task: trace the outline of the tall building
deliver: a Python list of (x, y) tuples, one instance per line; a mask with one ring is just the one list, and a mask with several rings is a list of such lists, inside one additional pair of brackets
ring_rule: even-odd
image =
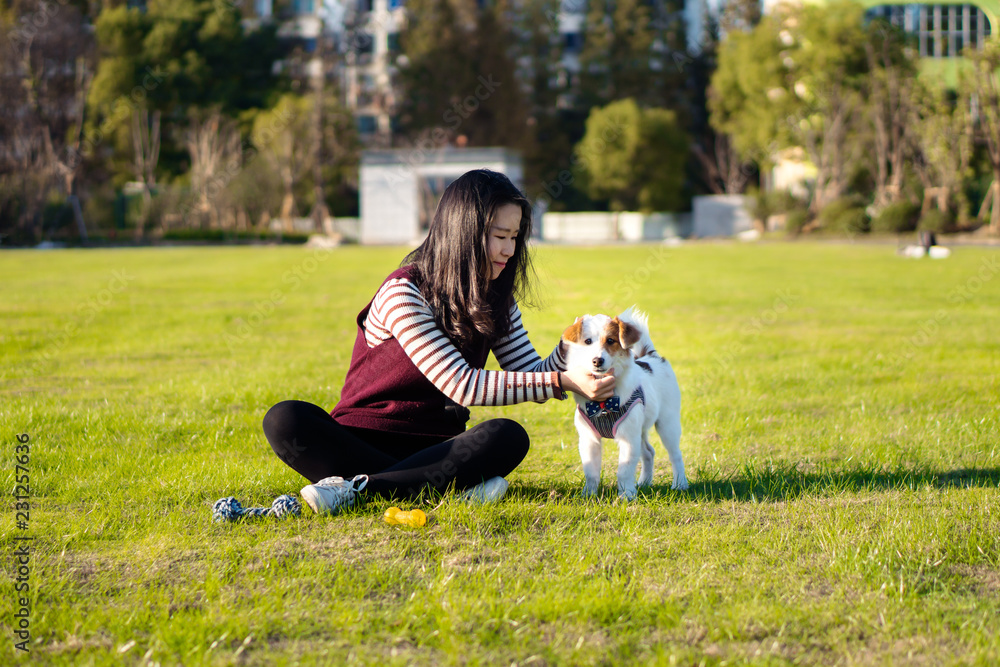
[(297, 79), (314, 79), (324, 73), (328, 80), (337, 80), (345, 106), (354, 112), (362, 142), (371, 146), (386, 147), (391, 143), (392, 120), (396, 104), (396, 77), (399, 54), (399, 35), (405, 24), (406, 16), (402, 0), (296, 0), (282, 4), (276, 13), (273, 0), (253, 0), (252, 7), (244, 5), (245, 25), (251, 28), (263, 22), (278, 22), (277, 34), (288, 47), (289, 53), (298, 55), (276, 64), (276, 68)]
[(721, 13), (723, 0), (685, 0), (683, 12), (686, 28), (687, 49), (689, 53), (696, 54), (700, 53), (704, 44), (708, 37), (710, 23), (713, 19), (717, 20)]
[[(341, 79), (347, 106), (355, 112), (362, 141), (369, 145), (386, 148), (390, 145), (393, 128), (392, 123), (398, 98), (397, 75), (400, 66), (406, 63), (400, 49), (400, 34), (407, 28), (407, 12), (404, 0), (348, 0), (343, 21), (344, 38), (342, 44), (343, 67)], [(585, 0), (562, 0), (557, 20), (563, 55), (559, 85), (564, 88), (567, 81), (579, 71), (579, 56), (583, 43), (583, 25), (586, 4)]]
[(277, 23), (277, 35), (284, 44), (288, 57), (274, 64), (275, 71), (284, 73), (299, 81), (305, 81), (319, 76), (324, 69), (319, 54), (324, 41), (328, 41), (336, 35), (329, 30), (330, 22), (324, 18), (324, 3), (311, 0), (297, 0), (279, 5), (279, 11), (275, 12), (273, 0), (253, 0), (253, 3), (242, 3), (241, 9), (244, 16), (243, 23), (245, 28), (253, 29), (263, 23)]
[[(879, 4), (868, 9), (866, 15), (871, 18), (881, 18), (917, 37), (920, 57), (945, 58), (959, 56), (966, 46), (980, 47), (992, 32), (991, 21), (983, 9), (974, 4)], [(985, 6), (998, 3), (983, 2)], [(994, 6), (994, 21), (996, 15)]]
[[(972, 3), (961, 0), (941, 0), (935, 3), (917, 3), (905, 0), (855, 0), (867, 10), (867, 18), (882, 18), (901, 28), (906, 32), (917, 37), (920, 56), (935, 59), (960, 57), (965, 46), (980, 46), (997, 28), (997, 22), (1000, 17), (1000, 0), (978, 0)], [(774, 7), (789, 0), (763, 0), (765, 13)]]
[(375, 147), (388, 147), (391, 143), (392, 123), (397, 101), (396, 77), (400, 60), (399, 36), (406, 24), (406, 15), (402, 0), (353, 0), (346, 9), (343, 21), (341, 84), (346, 105), (354, 111), (362, 141)]
[[(255, 0), (242, 4), (246, 26), (251, 27), (265, 21), (279, 23), (278, 34), (292, 49), (298, 49), (299, 57), (281, 63), (276, 67), (296, 78), (318, 75), (321, 67), (329, 77), (336, 77), (346, 106), (354, 112), (362, 142), (368, 146), (384, 148), (391, 145), (394, 118), (398, 101), (398, 71), (406, 63), (400, 49), (400, 35), (405, 31), (408, 21), (405, 0), (299, 0), (277, 4), (270, 0)], [(558, 31), (561, 58), (552, 85), (562, 90), (571, 89), (580, 72), (580, 56), (584, 43), (584, 29), (588, 4), (586, 0), (560, 0), (558, 14), (550, 19)], [(665, 45), (657, 44), (651, 57), (670, 63), (671, 56), (676, 63), (676, 54), (667, 54)], [(326, 46), (322, 59), (314, 57), (320, 38)], [(556, 101), (558, 106), (571, 106), (574, 100), (564, 95)], [(662, 14), (664, 0), (650, 0), (650, 5)], [(517, 11), (517, 3), (513, 2), (511, 11)]]
[[(868, 20), (883, 19), (915, 37), (921, 73), (953, 86), (957, 83), (959, 70), (965, 65), (962, 54), (966, 48), (980, 48), (993, 33), (1000, 15), (1000, 0), (978, 0), (974, 3), (943, 0), (933, 3), (918, 3), (893, 0), (854, 0), (867, 9), (865, 15)], [(771, 175), (771, 189), (803, 192), (803, 183), (814, 175), (814, 167), (805, 159), (801, 150), (790, 150), (777, 157)], [(768, 13), (780, 5), (793, 4), (793, 0), (764, 0), (764, 12)]]

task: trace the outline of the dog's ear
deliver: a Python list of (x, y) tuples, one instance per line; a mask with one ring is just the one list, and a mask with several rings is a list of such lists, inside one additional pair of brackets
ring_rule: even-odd
[(583, 318), (577, 317), (573, 325), (569, 326), (562, 334), (562, 340), (568, 342), (576, 343), (579, 342), (582, 331)]
[(612, 322), (617, 324), (618, 328), (620, 345), (624, 349), (628, 349), (639, 341), (641, 336), (639, 330), (634, 326), (615, 317)]

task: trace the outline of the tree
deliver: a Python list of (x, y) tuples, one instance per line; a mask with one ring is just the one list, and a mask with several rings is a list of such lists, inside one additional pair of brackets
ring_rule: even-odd
[(761, 17), (760, 6), (758, 0), (735, 0), (725, 4), (717, 20), (710, 14), (706, 17), (709, 25), (701, 37), (700, 51), (693, 56), (689, 67), (691, 151), (695, 161), (695, 175), (701, 182), (703, 189), (716, 194), (737, 194), (743, 192), (757, 171), (752, 161), (745, 159), (743, 153), (737, 149), (731, 136), (723, 132), (717, 132), (709, 122), (708, 103), (710, 80), (718, 65), (718, 55), (722, 36), (739, 32), (750, 32), (759, 22)]
[(901, 30), (881, 20), (871, 22), (867, 30), (869, 37), (864, 45), (868, 69), (865, 94), (867, 111), (874, 131), (874, 150), (869, 154), (874, 160), (875, 193), (874, 208), (880, 209), (900, 199), (902, 193), (906, 163), (910, 157), (908, 149), (912, 142), (908, 135), (911, 117), (911, 107), (915, 99), (913, 93), (916, 77), (915, 54), (905, 48), (907, 39)]
[(733, 145), (732, 139), (724, 133), (707, 132), (700, 140), (691, 143), (691, 151), (701, 170), (701, 177), (705, 186), (714, 194), (738, 194), (744, 192), (754, 173), (752, 162), (745, 161), (741, 154)]
[(190, 157), (190, 171), (191, 187), (194, 198), (194, 210), (200, 229), (204, 219), (208, 218), (210, 228), (220, 227), (220, 214), (215, 195), (229, 182), (229, 164), (233, 165), (232, 171), (236, 171), (243, 160), (240, 134), (234, 122), (226, 118), (217, 110), (211, 110), (206, 113), (191, 112), (188, 126), (184, 131), (184, 143)]
[(142, 210), (135, 232), (135, 236), (137, 240), (142, 238), (152, 205), (151, 196), (152, 189), (156, 181), (155, 173), (159, 158), (161, 138), (161, 113), (157, 110), (149, 114), (145, 110), (133, 109), (132, 114), (132, 137), (134, 153), (133, 161), (135, 178), (142, 184), (142, 193), (143, 199)]
[(568, 108), (567, 97), (570, 90), (570, 77), (562, 62), (564, 50), (563, 38), (559, 31), (559, 0), (527, 0), (519, 4), (519, 11), (514, 14), (512, 56), (520, 65), (518, 77), (525, 89), (526, 126), (520, 147), (524, 153), (524, 184), (526, 192), (531, 199), (541, 196), (547, 183), (558, 178), (558, 172), (567, 169), (573, 146), (582, 135), (585, 117)]
[[(401, 133), (413, 141), (422, 133), (433, 128), (440, 129), (435, 144), (451, 139), (464, 120), (451, 107), (460, 103), (460, 99), (454, 91), (466, 89), (470, 83), (468, 68), (471, 56), (469, 48), (469, 26), (460, 24), (453, 3), (449, 0), (414, 0), (407, 5), (409, 20), (407, 28), (400, 36), (401, 62), (399, 75), (400, 93), (399, 120)], [(447, 130), (441, 127), (447, 113)]]
[(469, 146), (507, 146), (524, 150), (531, 143), (531, 134), (527, 130), (527, 103), (514, 59), (512, 45), (516, 41), (508, 17), (508, 3), (502, 0), (494, 3), (483, 3), (483, 7), (476, 13), (475, 31), (472, 43), (472, 59), (470, 65), (475, 75), (475, 85), (464, 89), (463, 106), (470, 115), (469, 122), (462, 127), (462, 133), (468, 137)]
[(584, 42), (580, 57), (580, 104), (586, 109), (626, 98), (634, 98), (638, 103), (648, 106), (678, 106), (684, 67), (691, 60), (686, 56), (682, 24), (663, 2), (645, 2), (641, 0), (597, 0), (589, 2), (584, 27)]
[(673, 111), (662, 109), (643, 109), (631, 98), (592, 110), (586, 124), (586, 134), (575, 150), (587, 192), (595, 199), (609, 199), (613, 210), (641, 210), (645, 212), (677, 210), (680, 205), (687, 153), (687, 139)]
[(313, 99), (291, 94), (287, 94), (281, 97), (273, 109), (257, 113), (253, 120), (253, 141), (258, 151), (264, 153), (283, 187), (282, 202), (278, 216), (283, 222), (286, 231), (291, 231), (291, 218), (299, 212), (296, 203), (297, 193), (311, 172), (313, 151), (310, 150), (314, 137), (311, 111)]
[(415, 0), (407, 5), (410, 25), (400, 38), (404, 65), (400, 69), (401, 100), (400, 117), (401, 132), (411, 143), (440, 147), (464, 135), (466, 144), (479, 146), (500, 145), (519, 147), (525, 136), (526, 116), (525, 104), (516, 75), (516, 68), (509, 51), (514, 39), (504, 13), (505, 3), (486, 3), (481, 7), (469, 0)]
[(759, 23), (762, 17), (762, 3), (758, 0), (731, 0), (723, 5), (718, 21), (720, 31), (723, 36), (739, 31), (749, 32)]
[(513, 55), (517, 61), (523, 64), (519, 72), (519, 78), (529, 92), (526, 102), (529, 106), (529, 113), (532, 118), (548, 115), (554, 115), (560, 103), (560, 98), (569, 88), (566, 73), (561, 62), (564, 50), (563, 39), (559, 29), (560, 0), (524, 0), (518, 4), (518, 11), (513, 13), (514, 24), (510, 27), (514, 37)]
[(0, 7), (0, 96), (3, 100), (0, 113), (0, 190), (10, 194), (1, 196), (0, 209), (10, 208), (10, 218), (16, 220), (15, 235), (24, 240), (39, 241), (42, 234), (42, 210), (47, 199), (58, 196), (69, 205), (81, 237), (86, 240), (87, 234), (77, 193), (77, 180), (81, 169), (80, 150), (84, 120), (84, 100), (93, 77), (95, 53), (93, 40), (86, 29), (86, 17), (74, 3), (16, 2), (8, 9)]
[(777, 26), (774, 17), (768, 17), (752, 31), (732, 33), (719, 49), (718, 66), (711, 76), (708, 103), (711, 127), (718, 133), (731, 136), (734, 149), (753, 158), (761, 167), (762, 171), (768, 167), (778, 151), (791, 143), (791, 130), (784, 121), (786, 112), (790, 112), (781, 55), (784, 47), (777, 37)]
[(959, 94), (955, 100), (944, 86), (918, 82), (911, 90), (912, 101), (909, 107), (907, 138), (912, 142), (914, 157), (912, 163), (924, 189), (923, 213), (929, 211), (933, 203), (938, 210), (947, 213), (955, 206), (960, 222), (968, 216), (968, 205), (964, 191), (963, 184), (969, 172), (973, 148), (972, 125), (969, 113), (970, 100), (967, 93)]
[(145, 11), (123, 5), (104, 7), (95, 25), (102, 58), (87, 102), (93, 118), (88, 128), (88, 144), (96, 150), (111, 154), (120, 180), (135, 170), (125, 157), (133, 153), (130, 121), (133, 111), (161, 112), (165, 169), (178, 175), (186, 165), (181, 128), (187, 124), (189, 110), (214, 109), (232, 118), (247, 109), (270, 107), (282, 82), (272, 74), (272, 63), (280, 57), (274, 28), (265, 26), (249, 33), (244, 32), (239, 11), (232, 3), (221, 3), (210, 0), (149, 0)]
[[(245, 230), (255, 223), (263, 227), (274, 217), (281, 219), (285, 230), (291, 231), (292, 219), (315, 205), (317, 195), (333, 214), (356, 215), (357, 172), (359, 144), (353, 116), (338, 102), (336, 93), (327, 92), (319, 98), (323, 106), (319, 115), (321, 135), (317, 137), (316, 94), (302, 96), (290, 93), (280, 97), (273, 108), (244, 112), (236, 122), (216, 110), (193, 110), (183, 131), (183, 140), (190, 159), (191, 195), (181, 209), (182, 219), (189, 224), (223, 230)], [(317, 154), (323, 158), (318, 167), (322, 174), (323, 192), (318, 196), (316, 186)], [(248, 137), (241, 138), (240, 126), (248, 126)], [(314, 150), (318, 141), (322, 150)]]
[(322, 175), (324, 186), (325, 203), (331, 215), (356, 217), (358, 213), (357, 191), (359, 186), (359, 165), (361, 149), (357, 126), (353, 113), (340, 102), (340, 96), (335, 89), (329, 89), (322, 97)]
[(847, 183), (847, 169), (861, 149), (853, 134), (862, 101), (862, 88), (867, 70), (865, 47), (867, 36), (862, 19), (863, 9), (855, 3), (842, 0), (826, 6), (807, 5), (793, 10), (779, 9), (764, 18), (752, 32), (732, 34), (720, 52), (719, 67), (712, 78), (710, 103), (712, 126), (718, 131), (732, 135), (736, 148), (766, 166), (782, 148), (801, 147), (817, 169), (816, 184), (811, 207), (814, 212), (844, 193)]
[(993, 179), (979, 211), (979, 217), (983, 219), (990, 210), (989, 221), (991, 231), (995, 234), (1000, 234), (1000, 83), (997, 78), (1000, 67), (1000, 39), (994, 38), (987, 41), (981, 50), (971, 52), (972, 65), (968, 80), (969, 90), (975, 97), (978, 114), (976, 120), (977, 137), (986, 147), (993, 174)]

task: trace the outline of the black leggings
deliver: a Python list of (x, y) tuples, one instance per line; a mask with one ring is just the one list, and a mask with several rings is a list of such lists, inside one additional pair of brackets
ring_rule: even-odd
[(369, 481), (365, 491), (383, 497), (413, 497), (428, 487), (442, 492), (452, 486), (459, 490), (467, 489), (495, 476), (507, 476), (526, 456), (529, 446), (528, 435), (521, 425), (509, 419), (494, 419), (483, 422), (450, 439), (393, 434), (341, 426), (321, 407), (302, 401), (289, 400), (277, 404), (268, 411), (263, 420), (264, 432), (272, 448), (281, 460), (313, 483), (331, 475), (349, 479), (359, 474), (369, 475)]

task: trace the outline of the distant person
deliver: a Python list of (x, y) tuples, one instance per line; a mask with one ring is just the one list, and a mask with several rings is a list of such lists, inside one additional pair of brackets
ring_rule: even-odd
[[(301, 490), (304, 501), (318, 513), (334, 513), (363, 494), (400, 498), (412, 497), (429, 488), (440, 492), (453, 487), (473, 501), (490, 502), (501, 498), (509, 487), (505, 478), (521, 463), (529, 448), (529, 437), (522, 425), (510, 419), (492, 419), (465, 430), (470, 413), (466, 406), (496, 406), (560, 398), (570, 390), (600, 401), (613, 395), (614, 378), (567, 372), (558, 347), (544, 360), (539, 357), (523, 328), (517, 298), (529, 291), (532, 274), (527, 246), (532, 224), (530, 203), (505, 175), (485, 169), (465, 173), (445, 189), (424, 242), (404, 259), (401, 268), (391, 273), (357, 317), (358, 332), (340, 401), (331, 412), (307, 402), (289, 400), (274, 405), (263, 419), (264, 434), (280, 459), (312, 482)], [(483, 370), (491, 350), (503, 371)]]

